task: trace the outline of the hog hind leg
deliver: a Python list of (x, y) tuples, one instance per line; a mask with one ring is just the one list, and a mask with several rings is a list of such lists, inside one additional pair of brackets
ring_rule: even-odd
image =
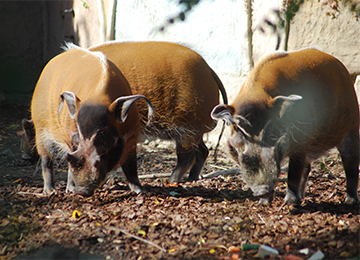
[(137, 168), (137, 164), (136, 151), (129, 153), (127, 158), (125, 162), (123, 163), (122, 168), (123, 171), (127, 179), (129, 187), (131, 190), (138, 194), (142, 191), (140, 182), (138, 177)]
[(308, 172), (305, 179), (304, 173), (308, 170), (304, 170), (309, 166), (305, 167), (306, 163), (306, 152), (299, 152), (289, 155), (289, 165), (287, 185), (287, 189), (285, 199), (286, 204), (299, 204), (301, 199), (301, 193), (305, 187)]
[(169, 180), (170, 183), (180, 182), (182, 178), (185, 174), (190, 168), (194, 164), (196, 156), (196, 147), (184, 148), (181, 144), (180, 142), (176, 142), (177, 163), (177, 164), (170, 177)]
[(346, 180), (347, 194), (345, 202), (351, 204), (355, 203), (359, 201), (358, 193), (357, 188), (358, 190), (359, 176), (359, 135), (358, 128), (346, 136), (342, 142), (337, 148), (341, 156), (343, 165), (345, 172), (346, 176)]
[(192, 167), (189, 174), (188, 181), (195, 181), (199, 179), (199, 176), (201, 171), (203, 167), (207, 157), (209, 153), (209, 151), (202, 139), (199, 144), (195, 153), (195, 162)]

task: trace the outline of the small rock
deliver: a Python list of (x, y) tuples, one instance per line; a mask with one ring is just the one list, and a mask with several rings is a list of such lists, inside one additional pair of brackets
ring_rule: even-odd
[(319, 250), (315, 252), (308, 260), (320, 260), (324, 258), (324, 254), (320, 251), (322, 250)]
[(275, 249), (265, 245), (260, 245), (259, 252), (258, 250), (257, 257), (263, 258), (267, 256), (277, 256), (279, 253), (279, 251)]

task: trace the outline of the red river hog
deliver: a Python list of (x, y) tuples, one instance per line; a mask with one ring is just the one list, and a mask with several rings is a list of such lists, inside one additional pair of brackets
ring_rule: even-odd
[(139, 110), (142, 134), (149, 136), (176, 141), (177, 164), (169, 180), (171, 182), (179, 182), (185, 173), (190, 169), (188, 180), (197, 180), (209, 152), (203, 141), (203, 134), (212, 130), (216, 124), (210, 116), (210, 112), (219, 102), (219, 90), (223, 97), (224, 103), (228, 103), (225, 90), (219, 78), (200, 55), (186, 47), (177, 44), (165, 42), (130, 42), (126, 43), (113, 42), (91, 47), (90, 51), (101, 51), (120, 69), (128, 81), (133, 93), (146, 96), (154, 106), (155, 112), (151, 126), (146, 124), (146, 108), (143, 102), (137, 104)]
[(106, 179), (109, 172), (121, 166), (127, 178), (131, 190), (140, 193), (141, 187), (137, 174), (136, 153), (136, 145), (140, 129), (137, 105), (132, 105), (134, 101), (141, 98), (146, 100), (148, 106), (150, 119), (153, 112), (152, 106), (144, 96), (138, 95), (133, 95), (127, 81), (118, 68), (101, 53), (82, 49), (69, 43), (66, 50), (67, 51), (55, 57), (45, 66), (35, 88), (31, 104), (31, 115), (35, 131), (36, 147), (41, 159), (42, 170), (44, 182), (44, 194), (51, 194), (54, 190), (54, 177), (53, 166), (55, 157), (65, 158), (68, 163), (68, 176), (67, 191), (76, 192), (89, 197)]
[(359, 149), (359, 114), (358, 103), (353, 84), (348, 71), (342, 63), (334, 57), (313, 48), (294, 52), (279, 52), (268, 56), (261, 60), (252, 70), (231, 106), (219, 105), (212, 110), (212, 118), (221, 119), (231, 126), (231, 136), (227, 141), (230, 153), (233, 158), (240, 166), (241, 172), (244, 180), (256, 196), (260, 197), (260, 203), (266, 203), (271, 201), (280, 171), (280, 163), (285, 157), (289, 157), (289, 162), (287, 182), (287, 189), (285, 201), (290, 204), (299, 203), (304, 194), (308, 175), (310, 171), (310, 162), (322, 155), (331, 148), (336, 147), (340, 153), (345, 171), (347, 191), (346, 202), (353, 203), (358, 201)]

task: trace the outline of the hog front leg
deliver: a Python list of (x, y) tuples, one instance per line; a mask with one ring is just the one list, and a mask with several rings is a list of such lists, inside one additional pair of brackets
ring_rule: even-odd
[(72, 172), (71, 171), (69, 167), (68, 172), (68, 177), (67, 182), (66, 193), (70, 192), (74, 193), (75, 191), (75, 184)]
[(129, 152), (127, 159), (123, 164), (122, 169), (126, 177), (128, 182), (129, 188), (137, 194), (139, 194), (142, 190), (140, 182), (138, 177), (137, 170), (137, 166), (136, 151), (132, 152)]
[[(300, 152), (295, 154), (291, 154), (289, 157), (289, 164), (287, 184), (287, 189), (285, 198), (285, 202), (288, 204), (300, 204), (301, 197), (300, 190), (304, 189), (306, 181), (303, 183), (301, 183), (305, 169), (306, 161), (306, 153), (304, 152)], [(301, 189), (300, 187), (301, 184)]]
[(53, 193), (55, 192), (56, 193), (54, 186), (54, 172), (53, 165), (54, 163), (51, 157), (49, 156), (41, 156), (42, 174), (43, 174), (44, 184), (44, 188), (43, 193), (48, 195)]
[(303, 198), (305, 194), (306, 185), (311, 168), (311, 164), (309, 163), (308, 162), (306, 167), (305, 167), (301, 178), (300, 187), (299, 194), (300, 192), (300, 198)]

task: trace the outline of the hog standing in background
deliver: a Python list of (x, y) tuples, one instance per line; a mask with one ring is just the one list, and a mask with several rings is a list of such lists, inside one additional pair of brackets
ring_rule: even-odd
[(357, 99), (351, 78), (347, 70), (342, 63), (335, 58), (318, 50), (309, 49), (290, 53), (280, 52), (268, 56), (258, 63), (252, 71), (231, 106), (219, 105), (213, 109), (212, 114), (213, 119), (223, 119), (231, 128), (232, 134), (228, 141), (230, 153), (234, 160), (239, 163), (244, 180), (256, 196), (261, 198), (260, 202), (264, 204), (271, 201), (280, 171), (280, 164), (283, 158), (289, 156), (288, 185), (285, 199), (286, 203), (299, 203), (304, 194), (311, 161), (317, 158), (333, 147), (337, 147), (342, 159), (347, 181), (347, 193), (346, 202), (353, 203), (358, 201), (359, 147), (359, 112)]
[(41, 159), (44, 182), (44, 193), (48, 194), (54, 191), (53, 161), (55, 157), (59, 156), (66, 159), (69, 165), (67, 191), (77, 192), (88, 197), (105, 181), (109, 172), (117, 167), (121, 166), (132, 190), (138, 193), (142, 190), (137, 174), (136, 145), (140, 127), (138, 113), (136, 105), (132, 105), (134, 101), (140, 98), (145, 99), (148, 104), (150, 119), (153, 110), (147, 99), (140, 95), (131, 95), (131, 91), (128, 83), (117, 67), (106, 59), (102, 53), (88, 51), (72, 45), (68, 45), (68, 50), (52, 59), (45, 67), (39, 79), (33, 95), (31, 106), (31, 116), (33, 121), (36, 137), (36, 146)]
[(23, 119), (22, 121), (22, 125), (25, 135), (24, 133), (24, 138), (22, 139), (22, 143), (21, 148), (23, 151), (22, 155), (22, 159), (27, 160), (33, 163), (37, 162), (39, 158), (39, 156), (36, 150), (35, 141), (35, 131), (33, 121), (32, 119)]
[(146, 96), (154, 106), (155, 110), (153, 121), (150, 127), (146, 125), (146, 108), (142, 103), (137, 103), (141, 120), (143, 134), (164, 139), (171, 139), (176, 142), (177, 164), (169, 180), (171, 182), (179, 182), (185, 173), (190, 169), (188, 180), (197, 180), (209, 152), (203, 141), (203, 134), (212, 130), (217, 125), (209, 115), (213, 107), (219, 103), (219, 89), (223, 97), (224, 103), (228, 103), (225, 90), (219, 78), (199, 54), (183, 46), (166, 42), (135, 42), (123, 43), (113, 42), (91, 47), (90, 50), (103, 52), (122, 72), (128, 81), (133, 93)]

